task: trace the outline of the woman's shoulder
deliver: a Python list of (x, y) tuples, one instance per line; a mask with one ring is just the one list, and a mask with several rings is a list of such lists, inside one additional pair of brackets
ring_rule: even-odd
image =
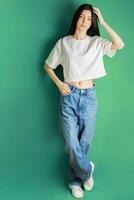
[(61, 36), (60, 41), (67, 41), (70, 37), (70, 35), (66, 35), (62, 37)]
[(67, 40), (68, 40), (68, 36), (61, 36), (63, 37), (59, 37), (56, 42), (57, 45), (61, 45), (62, 43), (63, 42)]
[(68, 35), (66, 35), (61, 37), (57, 40), (57, 44), (60, 45), (64, 45), (62, 44), (66, 45), (70, 40), (70, 36)]

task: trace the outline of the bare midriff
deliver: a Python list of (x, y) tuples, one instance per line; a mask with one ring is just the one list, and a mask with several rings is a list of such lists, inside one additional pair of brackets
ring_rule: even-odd
[(77, 87), (85, 89), (83, 88), (89, 88), (93, 87), (93, 81), (91, 80), (83, 80), (85, 81), (71, 82), (65, 82), (68, 84), (73, 85)]

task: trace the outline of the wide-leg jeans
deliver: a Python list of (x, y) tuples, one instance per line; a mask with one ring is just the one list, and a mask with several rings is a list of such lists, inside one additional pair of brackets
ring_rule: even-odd
[(59, 117), (59, 126), (61, 131), (63, 135), (65, 147), (65, 152), (68, 153), (69, 157), (69, 167), (68, 180), (69, 184), (77, 185), (81, 185), (81, 183), (86, 181), (90, 177), (91, 171), (91, 166), (88, 158), (87, 157), (92, 141), (96, 120), (97, 106), (98, 104), (96, 94), (96, 86), (97, 85), (93, 84), (93, 87), (87, 88), (80, 88), (73, 85), (68, 84), (69, 87), (71, 91), (71, 93), (64, 95), (60, 94), (59, 103), (59, 107), (58, 111)]

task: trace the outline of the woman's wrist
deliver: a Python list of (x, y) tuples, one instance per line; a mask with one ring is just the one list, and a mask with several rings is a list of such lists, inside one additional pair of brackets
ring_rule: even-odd
[(59, 87), (63, 82), (61, 80), (57, 80), (56, 83), (57, 87), (59, 88)]

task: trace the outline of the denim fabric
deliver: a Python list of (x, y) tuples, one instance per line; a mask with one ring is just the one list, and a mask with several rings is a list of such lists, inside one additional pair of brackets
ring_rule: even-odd
[(98, 105), (96, 95), (96, 86), (94, 83), (92, 88), (88, 88), (82, 89), (72, 85), (68, 84), (69, 87), (71, 91), (72, 92), (66, 95), (61, 95), (60, 93), (59, 102), (59, 108), (58, 112), (59, 116), (59, 123), (60, 131), (62, 132), (64, 140), (65, 147), (65, 151), (69, 156), (69, 167), (68, 180), (69, 184), (81, 185), (81, 183), (85, 181), (90, 177), (91, 171), (91, 166), (87, 157), (92, 140), (96, 121), (97, 105)]

